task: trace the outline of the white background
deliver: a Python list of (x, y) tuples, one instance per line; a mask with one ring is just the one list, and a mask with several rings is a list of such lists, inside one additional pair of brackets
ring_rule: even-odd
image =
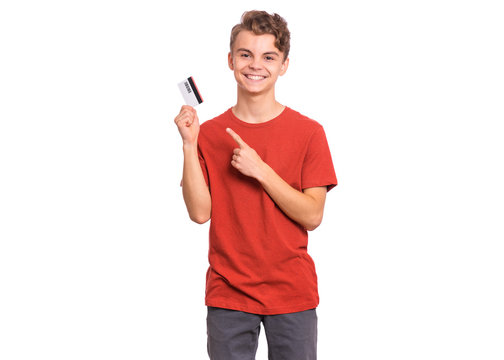
[[(257, 8), (279, 13), (288, 20), (292, 36), (290, 69), (277, 85), (278, 100), (319, 121), (325, 127), (340, 185), (329, 193), (323, 225), (311, 234), (310, 252), (316, 262), (320, 285), (319, 330), (319, 359), (375, 359), (504, 359), (503, 169), (504, 31), (504, 14), (497, 1), (345, 1), (327, 2), (257, 1), (4, 1), (0, 6), (0, 359), (206, 359), (206, 332), (204, 298), (208, 224), (199, 226), (188, 221), (179, 185), (182, 161), (181, 143), (173, 119), (183, 102), (175, 84), (193, 75), (205, 101), (197, 109), (202, 122), (219, 114), (235, 103), (235, 82), (226, 62), (230, 30), (245, 10)], [(257, 359), (266, 359), (266, 340), (262, 337)]]

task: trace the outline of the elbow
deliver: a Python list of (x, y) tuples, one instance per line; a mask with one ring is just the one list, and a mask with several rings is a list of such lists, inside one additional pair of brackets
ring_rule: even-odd
[(316, 229), (320, 224), (319, 222), (318, 224), (316, 223), (305, 224), (305, 229), (308, 231), (312, 231)]
[(210, 218), (210, 216), (200, 215), (190, 215), (190, 219), (194, 222), (198, 224), (203, 224), (207, 222)]
[(203, 224), (210, 220), (210, 213), (189, 213), (189, 216), (192, 221), (198, 224)]
[(203, 224), (210, 220), (211, 216), (211, 201), (205, 202), (207, 201), (190, 201), (186, 200), (186, 207), (190, 220), (198, 224)]
[(312, 216), (304, 225), (304, 228), (308, 231), (312, 231), (316, 229), (320, 225), (322, 221), (323, 215), (322, 213)]

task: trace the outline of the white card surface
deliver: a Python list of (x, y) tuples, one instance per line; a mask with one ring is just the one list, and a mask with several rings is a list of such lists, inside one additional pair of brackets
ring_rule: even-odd
[(194, 107), (202, 103), (203, 100), (196, 86), (193, 78), (189, 77), (180, 83), (178, 85), (180, 91), (183, 97), (186, 104)]

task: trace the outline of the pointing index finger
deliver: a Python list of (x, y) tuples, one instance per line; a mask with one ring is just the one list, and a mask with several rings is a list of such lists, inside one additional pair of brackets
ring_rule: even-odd
[(235, 141), (240, 147), (241, 148), (248, 145), (241, 139), (241, 137), (231, 129), (229, 128), (227, 128), (226, 131)]

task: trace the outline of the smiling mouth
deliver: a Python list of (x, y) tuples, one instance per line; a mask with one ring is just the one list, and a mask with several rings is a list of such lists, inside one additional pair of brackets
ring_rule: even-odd
[(247, 79), (254, 80), (262, 80), (266, 78), (266, 76), (256, 75), (246, 74), (244, 75)]

